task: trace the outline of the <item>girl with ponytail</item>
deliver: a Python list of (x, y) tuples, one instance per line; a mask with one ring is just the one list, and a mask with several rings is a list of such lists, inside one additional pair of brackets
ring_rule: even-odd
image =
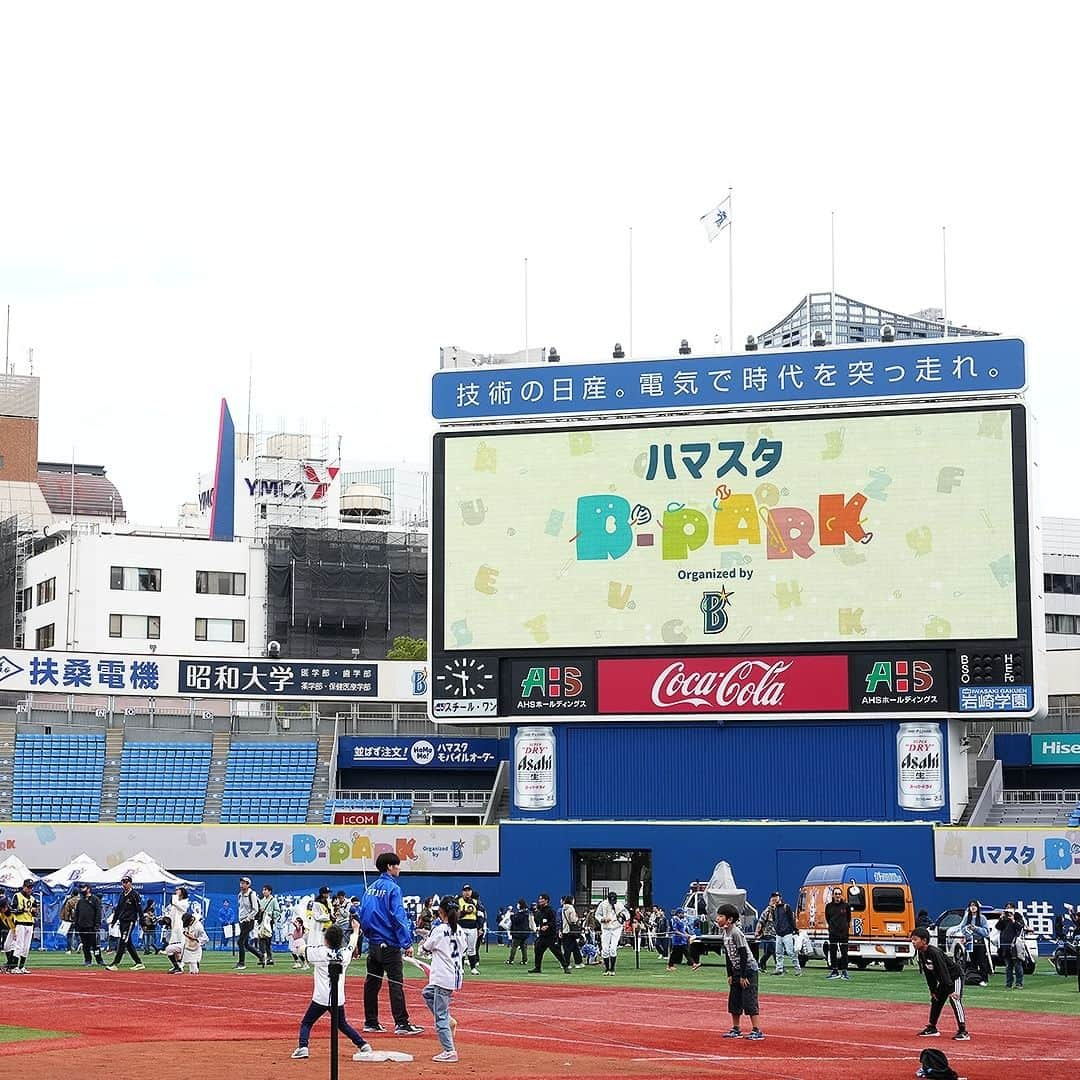
[(432, 957), (428, 984), (423, 991), (423, 998), (434, 1016), (436, 1032), (443, 1050), (432, 1059), (437, 1062), (455, 1062), (459, 1060), (453, 1037), (457, 1022), (450, 1017), (450, 1004), (453, 993), (462, 986), (465, 948), (464, 935), (458, 926), (458, 908), (454, 897), (444, 897), (439, 906), (440, 920), (419, 946)]

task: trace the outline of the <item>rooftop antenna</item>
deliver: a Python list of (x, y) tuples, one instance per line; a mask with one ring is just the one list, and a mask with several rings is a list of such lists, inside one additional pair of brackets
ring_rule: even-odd
[(252, 440), (251, 421), (252, 396), (253, 382), (253, 357), (249, 352), (249, 376), (248, 387), (247, 416), (245, 438), (245, 451), (244, 458), (249, 460), (252, 456), (251, 447)]
[(33, 347), (28, 347), (28, 361), (29, 375), (33, 376), (33, 357), (34, 351)]
[(5, 347), (5, 362), (4, 369), (6, 374), (10, 374), (9, 355), (11, 306), (9, 303), (6, 310), (6, 324)]

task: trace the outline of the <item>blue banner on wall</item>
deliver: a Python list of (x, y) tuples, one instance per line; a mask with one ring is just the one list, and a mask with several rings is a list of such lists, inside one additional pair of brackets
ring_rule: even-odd
[(433, 375), (432, 414), (438, 421), (476, 421), (526, 417), (728, 408), (746, 406), (1016, 393), (1026, 387), (1025, 349), (1020, 339), (987, 338), (981, 339), (747, 353), (733, 356), (501, 368), (495, 367), (442, 371)]
[(339, 739), (338, 764), (339, 769), (351, 769), (369, 766), (383, 768), (483, 769), (494, 770), (499, 763), (499, 741), (493, 738), (431, 738), (388, 736), (384, 737), (343, 737)]

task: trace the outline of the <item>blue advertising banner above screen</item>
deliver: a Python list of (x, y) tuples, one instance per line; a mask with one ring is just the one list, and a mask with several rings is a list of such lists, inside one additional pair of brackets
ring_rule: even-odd
[(745, 353), (732, 356), (610, 362), (595, 364), (552, 364), (515, 368), (489, 367), (440, 371), (433, 376), (432, 414), (440, 422), (479, 422), (532, 417), (711, 410), (778, 405), (916, 399), (1020, 393), (1027, 383), (1024, 342), (1015, 338), (980, 338), (926, 341), (915, 344), (894, 344)]
[(368, 767), (413, 769), (428, 768), (435, 770), (483, 769), (494, 770), (499, 764), (499, 744), (497, 739), (468, 737), (456, 738), (434, 738), (387, 736), (371, 737), (340, 737), (338, 749), (338, 769), (351, 769)]

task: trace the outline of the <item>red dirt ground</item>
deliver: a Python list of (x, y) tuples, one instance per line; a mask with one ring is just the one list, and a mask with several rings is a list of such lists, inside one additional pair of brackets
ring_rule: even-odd
[[(927, 1042), (944, 1050), (960, 1074), (974, 1080), (1075, 1080), (1080, 1073), (1080, 1027), (1075, 1017), (970, 1010), (971, 1043), (918, 1039), (914, 1034), (926, 1021), (925, 1007), (860, 1001), (846, 1014), (835, 1000), (762, 996), (764, 1042), (723, 1041), (719, 1036), (728, 1025), (722, 992), (481, 983), (468, 984), (455, 998), (460, 1065), (437, 1065), (429, 1059), (439, 1049), (416, 981), (407, 990), (414, 1021), (428, 1028), (417, 1038), (373, 1037), (375, 1048), (406, 1050), (416, 1056), (413, 1064), (354, 1065), (347, 1039), (342, 1041), (342, 1077), (376, 1068), (415, 1077), (470, 1076), (552, 1080), (557, 1077), (715, 1077), (808, 1080), (911, 1078)], [(2, 1044), (0, 1057), (27, 1057), (34, 1078), (109, 1077), (113, 1080), (208, 1080), (235, 1075), (251, 1080), (327, 1076), (327, 1019), (315, 1028), (309, 1061), (290, 1061), (299, 1018), (310, 999), (311, 976), (243, 977), (224, 975), (171, 977), (154, 973), (43, 971), (5, 983), (3, 1023), (71, 1032), (73, 1038)], [(363, 1017), (359, 1002), (360, 978), (350, 982), (348, 1013), (354, 1022)], [(26, 1072), (21, 1061), (11, 1061), (12, 1071)], [(953, 1031), (948, 1009), (944, 1031)]]

